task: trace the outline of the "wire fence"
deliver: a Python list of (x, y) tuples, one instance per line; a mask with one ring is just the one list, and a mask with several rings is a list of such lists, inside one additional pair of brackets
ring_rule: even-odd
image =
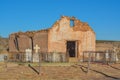
[[(95, 62), (108, 63), (116, 62), (120, 60), (119, 57), (119, 55), (113, 51), (107, 51), (109, 52), (103, 51), (84, 51), (83, 54), (83, 62), (89, 61), (89, 56), (90, 58), (91, 62)], [(89, 55), (89, 54), (90, 54), (91, 55)]]
[[(1, 54), (0, 55), (0, 61), (4, 61), (4, 59), (10, 62), (39, 62), (39, 57), (41, 61), (44, 62), (68, 62), (70, 57), (69, 58), (69, 53), (61, 52), (48, 52), (50, 53), (46, 52), (41, 52), (39, 53), (27, 53), (29, 54), (25, 53), (20, 53), (6, 54), (8, 55), (4, 54), (5, 55)], [(118, 53), (116, 53), (112, 51), (104, 52), (106, 51), (84, 51), (82, 55), (80, 56), (83, 56), (79, 59), (84, 62), (85, 62), (89, 60), (89, 55), (90, 53), (90, 58), (91, 62), (100, 62), (104, 63), (109, 62), (115, 62), (120, 61), (120, 54)]]
[(48, 52), (50, 53), (44, 52), (40, 52), (42, 53), (36, 53), (38, 54), (35, 53), (27, 55), (25, 54), (27, 53), (23, 53), (11, 54), (8, 56), (8, 61), (13, 62), (39, 62), (39, 57), (41, 61), (46, 62), (67, 62), (68, 61), (68, 57), (66, 53), (60, 52), (54, 53), (56, 52)]

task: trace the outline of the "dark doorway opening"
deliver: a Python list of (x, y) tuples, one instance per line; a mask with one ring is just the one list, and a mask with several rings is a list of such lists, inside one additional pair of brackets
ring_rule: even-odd
[(75, 48), (76, 44), (75, 43), (77, 42), (73, 41), (67, 41), (67, 52), (69, 53), (69, 57), (75, 57), (76, 56), (75, 52), (76, 54), (76, 49)]

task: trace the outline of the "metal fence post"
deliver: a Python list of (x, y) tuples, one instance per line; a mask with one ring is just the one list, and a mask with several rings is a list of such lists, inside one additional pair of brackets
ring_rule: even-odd
[(87, 73), (89, 72), (91, 59), (91, 52), (89, 52), (89, 56), (88, 61)]

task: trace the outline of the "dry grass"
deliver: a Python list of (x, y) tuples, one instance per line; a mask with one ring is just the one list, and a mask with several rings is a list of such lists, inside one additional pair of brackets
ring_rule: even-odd
[[(86, 70), (87, 64), (85, 63), (44, 63), (40, 64), (43, 66), (39, 69), (41, 69), (41, 74), (39, 75), (32, 69), (26, 65), (29, 63), (24, 63), (24, 65), (19, 65), (15, 63), (8, 63), (8, 66), (6, 71), (1, 71), (0, 74), (0, 80), (117, 80), (117, 78), (119, 78), (118, 80), (120, 79), (120, 69), (119, 71), (120, 67), (120, 64), (111, 64), (110, 66), (106, 65), (98, 64), (93, 64), (90, 66), (90, 70), (89, 73), (86, 73), (87, 68)], [(33, 63), (31, 64), (34, 69), (39, 70), (38, 64), (37, 63)], [(3, 64), (1, 63), (0, 63), (1, 65)]]

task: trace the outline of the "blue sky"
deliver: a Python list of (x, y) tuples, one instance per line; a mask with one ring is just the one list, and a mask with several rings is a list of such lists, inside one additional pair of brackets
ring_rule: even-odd
[(26, 31), (38, 30), (48, 28), (52, 26), (55, 21), (59, 19), (61, 15), (70, 16), (75, 16), (75, 17), (83, 22), (88, 22), (88, 23), (93, 29), (95, 31), (97, 40), (116, 40), (120, 41), (120, 0), (0, 0), (0, 35), (4, 37), (8, 37), (10, 33), (21, 31), (25, 32)]

